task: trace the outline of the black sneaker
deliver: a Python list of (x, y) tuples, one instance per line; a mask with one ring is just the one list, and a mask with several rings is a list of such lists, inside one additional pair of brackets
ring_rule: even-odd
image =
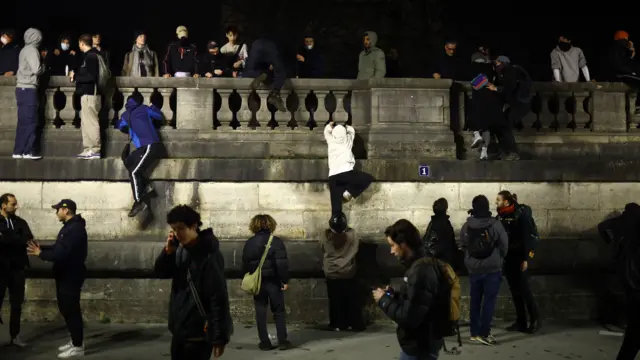
[(272, 346), (271, 342), (260, 342), (258, 345), (259, 349), (263, 351), (270, 351), (274, 349), (273, 344)]
[(267, 78), (267, 74), (265, 73), (263, 73), (254, 79), (250, 85), (250, 87), (252, 90), (256, 90)]
[(527, 330), (528, 330), (526, 325), (520, 324), (516, 322), (516, 323), (513, 324), (507, 327), (506, 330), (512, 332), (527, 332)]
[(268, 97), (267, 102), (272, 105), (276, 107), (279, 111), (284, 112), (288, 111), (287, 110), (286, 106), (279, 93), (271, 93)]
[(136, 215), (142, 211), (147, 209), (147, 204), (143, 202), (135, 202), (133, 206), (128, 215), (130, 217), (135, 217)]
[(280, 342), (278, 346), (279, 350), (283, 351), (291, 349), (293, 349), (294, 346), (293, 345), (290, 341), (283, 341), (285, 342)]

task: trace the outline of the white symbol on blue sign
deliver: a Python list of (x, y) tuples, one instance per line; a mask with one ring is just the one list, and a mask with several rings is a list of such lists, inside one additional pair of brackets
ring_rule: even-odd
[(419, 165), (419, 176), (424, 176), (429, 177), (430, 175), (430, 170), (429, 166), (425, 165), (421, 165), (420, 167)]

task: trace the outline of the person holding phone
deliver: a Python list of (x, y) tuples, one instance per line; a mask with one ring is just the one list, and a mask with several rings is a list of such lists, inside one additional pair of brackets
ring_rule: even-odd
[(228, 293), (224, 271), (224, 262), (219, 249), (219, 242), (211, 228), (201, 230), (202, 224), (200, 214), (187, 205), (180, 205), (173, 208), (167, 215), (167, 222), (171, 228), (164, 247), (155, 262), (154, 271), (161, 278), (172, 280), (168, 327), (173, 336), (171, 343), (171, 360), (208, 360), (212, 357), (217, 358), (221, 357), (229, 341), (233, 326), (230, 313)]

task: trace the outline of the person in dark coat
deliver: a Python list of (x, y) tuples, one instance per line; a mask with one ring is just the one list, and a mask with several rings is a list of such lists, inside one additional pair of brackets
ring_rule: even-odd
[(19, 62), (19, 54), (21, 50), (21, 46), (14, 39), (16, 33), (12, 30), (5, 30), (0, 33), (0, 38), (1, 42), (0, 47), (0, 76), (14, 76), (17, 74)]
[[(506, 119), (502, 110), (502, 103), (500, 95), (494, 91), (489, 90), (486, 86), (473, 91), (469, 107), (468, 119), (467, 123), (468, 129), (474, 132), (474, 137), (471, 148), (481, 147), (480, 159), (484, 160), (488, 159), (488, 148), (491, 138), (491, 129), (495, 129), (499, 127), (506, 126)], [(472, 57), (471, 69), (471, 77), (474, 78), (481, 74), (485, 75), (489, 82), (493, 82), (495, 78), (495, 73), (491, 61), (479, 53), (475, 53)]]
[(243, 77), (250, 78), (254, 78), (250, 86), (254, 90), (262, 83), (266, 81), (269, 72), (273, 73), (273, 82), (271, 85), (271, 90), (266, 101), (276, 107), (279, 111), (283, 112), (287, 111), (286, 106), (281, 96), (280, 92), (286, 80), (286, 70), (276, 44), (272, 41), (265, 38), (261, 38), (253, 42), (244, 70)]
[(297, 78), (321, 78), (324, 74), (324, 59), (321, 53), (315, 46), (315, 41), (313, 37), (307, 34), (304, 39), (304, 46), (300, 48), (296, 56), (297, 64)]
[[(276, 221), (268, 214), (260, 214), (253, 217), (249, 225), (249, 229), (255, 235), (245, 243), (242, 255), (243, 273), (254, 273), (260, 264), (263, 254), (268, 251), (262, 267), (262, 278), (260, 291), (254, 298), (255, 312), (257, 328), (260, 341), (259, 348), (264, 351), (269, 351), (273, 349), (267, 329), (267, 308), (269, 304), (274, 317), (277, 333), (279, 350), (287, 350), (292, 348), (292, 344), (288, 341), (288, 337), (285, 319), (285, 308), (284, 293), (288, 288), (289, 277), (287, 253), (283, 241), (279, 238), (273, 235), (277, 225)], [(269, 248), (266, 247), (271, 237), (271, 244)]]
[(440, 198), (433, 203), (433, 210), (434, 214), (431, 218), (424, 235), (423, 240), (425, 248), (425, 253), (447, 263), (457, 270), (456, 261), (457, 246), (455, 240), (455, 233), (451, 223), (447, 214), (448, 206), (448, 201), (444, 198)]

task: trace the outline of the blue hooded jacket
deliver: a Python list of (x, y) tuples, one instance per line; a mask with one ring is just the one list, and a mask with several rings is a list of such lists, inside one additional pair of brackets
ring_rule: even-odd
[(157, 131), (153, 123), (153, 119), (160, 120), (163, 118), (159, 108), (154, 105), (149, 106), (141, 104), (134, 99), (129, 99), (125, 105), (126, 111), (123, 113), (117, 128), (124, 133), (130, 133), (133, 145), (137, 148), (143, 147), (160, 141)]

